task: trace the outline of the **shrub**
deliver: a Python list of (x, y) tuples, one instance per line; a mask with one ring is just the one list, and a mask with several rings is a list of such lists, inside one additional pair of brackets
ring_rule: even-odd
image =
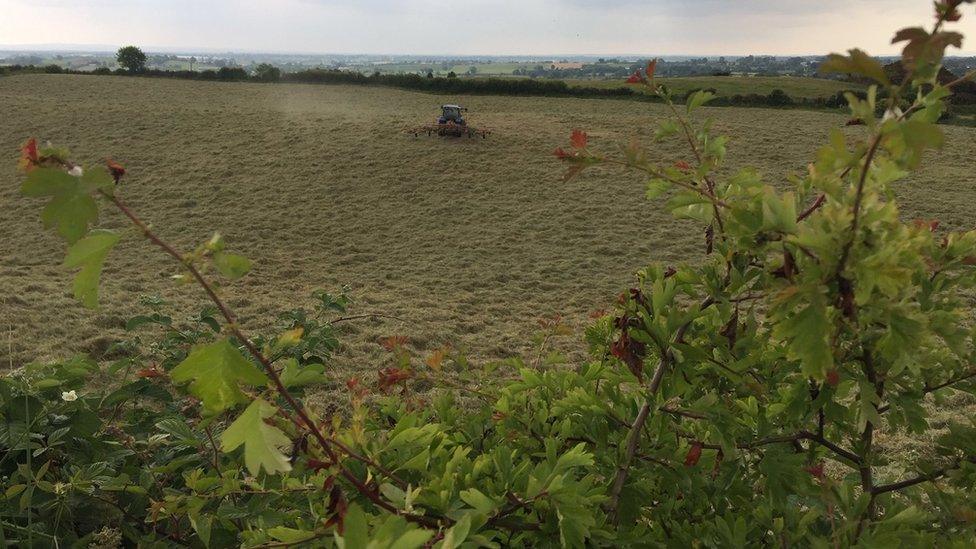
[(235, 80), (239, 81), (248, 79), (248, 74), (242, 67), (221, 67), (216, 72), (216, 78), (219, 80)]
[[(879, 118), (876, 86), (862, 99), (848, 95), (849, 109), (864, 125), (847, 135), (837, 128), (804, 175), (793, 178), (789, 189), (764, 182), (756, 171), (724, 169), (726, 139), (695, 119), (714, 94), (699, 90), (679, 110), (669, 93), (655, 85), (653, 63), (639, 77), (674, 113), (657, 128), (654, 140), (685, 143), (689, 160), (657, 165), (634, 140), (615, 157), (595, 151), (579, 129), (555, 155), (568, 166), (567, 180), (594, 165), (622, 166), (644, 175), (649, 199), (668, 195), (667, 209), (702, 224), (703, 256), (684, 265), (650, 264), (614, 308), (585, 332), (593, 359), (572, 369), (515, 360), (478, 371), (445, 349), (417, 356), (399, 336), (384, 341), (391, 358), (371, 382), (356, 377), (345, 382), (350, 413), (341, 419), (306, 404), (302, 387), (325, 381), (338, 323), (349, 301), (341, 295), (318, 294), (316, 310), (286, 313), (277, 330), (263, 337), (246, 335), (215, 288), (246, 275), (251, 261), (230, 252), (220, 234), (184, 252), (158, 235), (122, 198), (124, 168), (113, 162), (81, 171), (61, 149), (23, 146), (24, 195), (48, 200), (41, 219), (68, 244), (65, 266), (77, 270), (73, 293), (87, 306), (96, 306), (101, 266), (124, 233), (94, 227), (100, 202), (116, 209), (214, 303), (187, 326), (158, 310), (128, 322), (131, 329), (158, 325), (164, 335), (155, 345), (126, 344), (129, 357), (107, 368), (121, 380), (108, 389), (85, 384), (99, 367), (83, 359), (29, 368), (0, 382), (4, 419), (0, 428), (7, 501), (15, 501), (0, 527), (13, 545), (53, 539), (78, 546), (121, 537), (129, 544), (281, 546), (303, 543), (349, 547), (496, 546), (963, 546), (976, 535), (976, 430), (971, 421), (932, 426), (923, 399), (961, 390), (976, 393), (976, 333), (972, 329), (971, 287), (976, 286), (976, 231), (936, 233), (937, 221), (901, 222), (892, 192), (897, 181), (918, 167), (925, 151), (942, 146), (944, 137), (936, 125), (951, 87), (934, 81), (946, 47), (956, 39), (943, 28), (961, 2), (938, 3), (934, 32), (907, 32), (910, 76), (894, 86), (877, 63), (859, 50), (827, 58), (824, 69), (859, 74), (890, 90)], [(893, 460), (878, 443), (894, 433), (928, 438), (936, 451), (919, 462), (883, 469)], [(441, 388), (425, 396), (413, 390), (432, 381)], [(904, 104), (905, 88), (921, 91)], [(556, 323), (545, 328), (553, 334), (566, 330)]]
[(279, 68), (267, 63), (261, 63), (255, 68), (254, 75), (254, 79), (260, 82), (276, 82), (280, 80), (281, 76), (281, 71)]

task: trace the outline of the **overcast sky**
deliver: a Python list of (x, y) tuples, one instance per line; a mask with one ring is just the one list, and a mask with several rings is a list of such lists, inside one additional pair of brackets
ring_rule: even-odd
[[(150, 50), (156, 47), (256, 52), (436, 54), (630, 54), (655, 55), (820, 54), (859, 46), (876, 55), (896, 52), (888, 42), (895, 29), (932, 21), (932, 0), (343, 0), (0, 0), (0, 46), (42, 44), (138, 45)], [(955, 26), (970, 37), (962, 51), (976, 53), (976, 9), (967, 5), (962, 23)]]

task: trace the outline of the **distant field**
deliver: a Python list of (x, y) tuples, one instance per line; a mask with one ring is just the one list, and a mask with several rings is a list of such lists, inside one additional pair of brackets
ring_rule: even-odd
[(386, 73), (398, 73), (402, 72), (413, 73), (427, 69), (444, 74), (452, 71), (459, 75), (465, 75), (471, 66), (476, 67), (478, 76), (510, 76), (517, 68), (532, 68), (533, 64), (514, 62), (452, 64), (446, 67), (439, 63), (425, 64), (412, 62), (410, 63), (397, 63), (379, 64), (361, 68), (366, 72), (371, 69)]
[[(776, 89), (780, 89), (790, 96), (796, 98), (815, 98), (835, 95), (839, 91), (847, 91), (853, 89), (864, 89), (861, 85), (826, 79), (803, 77), (777, 76), (707, 76), (703, 77), (685, 77), (661, 78), (657, 80), (666, 85), (679, 94), (698, 89), (715, 89), (718, 95), (725, 96), (755, 94), (766, 95)], [(638, 84), (627, 84), (621, 80), (595, 80), (579, 79), (566, 81), (572, 86), (608, 88), (629, 87), (633, 89), (643, 91), (644, 87)]]
[[(595, 170), (570, 183), (561, 182), (562, 169), (550, 152), (566, 142), (573, 127), (589, 130), (594, 146), (611, 150), (635, 133), (647, 139), (665, 107), (628, 101), (553, 98), (437, 96), (382, 88), (303, 85), (271, 85), (58, 75), (0, 77), (0, 150), (6, 151), (0, 174), (0, 364), (6, 366), (83, 351), (102, 352), (111, 341), (97, 337), (97, 329), (110, 328), (117, 337), (127, 316), (146, 311), (137, 303), (140, 295), (153, 293), (173, 302), (179, 316), (195, 313), (205, 301), (197, 291), (173, 286), (174, 266), (132, 234), (108, 260), (101, 311), (86, 311), (70, 297), (70, 273), (61, 267), (63, 244), (40, 227), (39, 204), (17, 195), (19, 177), (13, 167), (17, 146), (29, 135), (74, 148), (78, 159), (89, 163), (110, 154), (131, 168), (123, 194), (163, 234), (187, 250), (221, 230), (231, 247), (256, 260), (254, 272), (225, 291), (248, 327), (261, 328), (281, 309), (307, 305), (310, 291), (351, 285), (358, 312), (384, 312), (409, 320), (348, 323), (342, 365), (369, 370), (384, 353), (376, 340), (392, 334), (404, 334), (418, 350), (448, 345), (466, 349), (475, 361), (502, 359), (529, 350), (538, 319), (561, 315), (581, 330), (590, 312), (606, 307), (640, 267), (652, 261), (695, 261), (703, 242), (696, 225), (674, 221), (658, 204), (644, 201), (641, 178)], [(719, 131), (733, 135), (728, 154), (732, 166), (757, 165), (775, 182), (791, 170), (802, 170), (830, 128), (844, 123), (844, 116), (792, 110), (706, 108)], [(926, 170), (901, 186), (906, 217), (940, 218), (948, 228), (971, 228), (974, 224), (976, 129), (947, 127), (949, 146)], [(496, 130), (487, 140), (414, 138), (401, 130), (434, 119), (440, 103), (457, 101), (470, 107), (470, 121)], [(654, 145), (652, 155), (662, 159), (688, 158), (680, 145)], [(105, 225), (121, 228), (119, 216), (107, 214)], [(578, 337), (564, 349), (581, 357)]]

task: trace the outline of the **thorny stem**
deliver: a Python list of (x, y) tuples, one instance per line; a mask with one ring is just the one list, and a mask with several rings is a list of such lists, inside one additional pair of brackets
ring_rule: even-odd
[[(670, 109), (674, 118), (679, 122), (691, 150), (695, 157), (699, 168), (703, 163), (703, 159), (689, 125), (683, 116), (681, 116), (674, 104), (669, 98), (666, 102)], [(716, 202), (712, 201), (713, 213), (718, 224), (720, 233), (725, 234), (724, 225)], [(714, 197), (715, 183), (706, 176), (703, 179), (709, 195)]]
[[(377, 492), (367, 486), (341, 463), (339, 456), (334, 447), (336, 441), (331, 441), (324, 436), (322, 432), (303, 407), (290, 393), (284, 385), (272, 364), (241, 331), (237, 324), (235, 315), (219, 297), (213, 287), (203, 276), (197, 268), (173, 247), (153, 232), (119, 197), (112, 193), (100, 191), (102, 195), (110, 201), (153, 243), (182, 264), (210, 298), (228, 324), (228, 330), (248, 351), (261, 364), (276, 390), (300, 419), (328, 456), (330, 460), (339, 470), (340, 475), (377, 506), (393, 514), (397, 514), (412, 522), (425, 526), (435, 528), (440, 526), (442, 521), (431, 517), (403, 512), (381, 498)], [(373, 464), (369, 461), (364, 461), (368, 466)], [(453, 522), (445, 516), (444, 521)], [(352, 455), (354, 459), (362, 457)]]
[[(640, 439), (640, 435), (649, 416), (658, 390), (665, 374), (673, 362), (674, 358), (673, 353), (669, 350), (663, 350), (661, 359), (648, 385), (645, 400), (630, 428), (627, 439), (625, 453), (620, 462), (611, 488), (610, 499), (606, 507), (612, 523), (616, 523), (619, 500), (628, 476), (630, 466), (638, 449)], [(692, 321), (688, 321), (679, 328), (675, 335), (675, 342), (682, 342), (685, 334), (690, 327)], [(706, 309), (715, 302), (710, 296), (699, 305), (699, 311)]]

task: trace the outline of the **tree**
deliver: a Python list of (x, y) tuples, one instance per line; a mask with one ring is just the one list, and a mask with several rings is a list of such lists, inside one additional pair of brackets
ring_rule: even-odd
[(146, 54), (138, 47), (132, 45), (121, 47), (117, 53), (117, 60), (118, 64), (130, 72), (140, 72), (145, 69), (147, 58)]
[(279, 68), (267, 63), (262, 63), (257, 65), (254, 71), (254, 79), (263, 82), (276, 82), (280, 80), (281, 75), (281, 71)]
[(478, 68), (475, 66), (470, 66), (467, 70), (467, 74), (470, 75), (474, 75), (478, 73)]

